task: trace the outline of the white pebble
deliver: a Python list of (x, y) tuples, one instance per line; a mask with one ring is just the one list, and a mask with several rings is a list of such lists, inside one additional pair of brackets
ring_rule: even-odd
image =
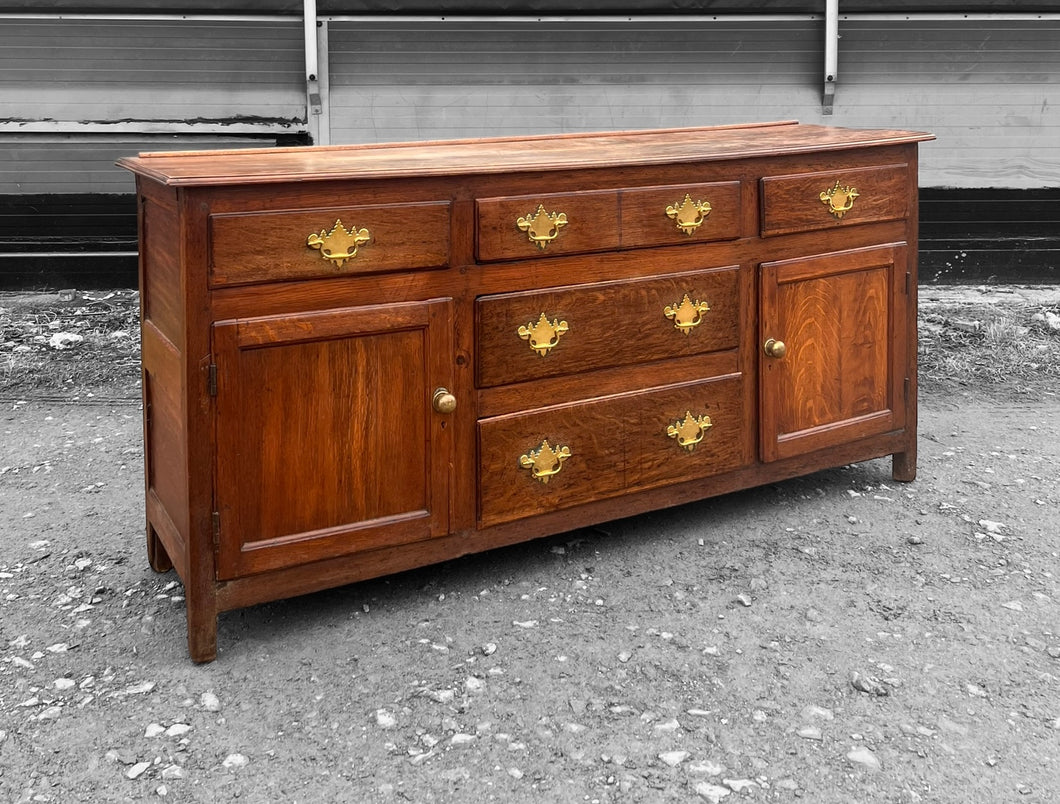
[(689, 752), (685, 751), (669, 751), (658, 754), (658, 757), (662, 762), (670, 767), (676, 767), (686, 760), (689, 756)]
[(151, 764), (150, 762), (138, 762), (130, 767), (125, 774), (128, 779), (132, 780), (136, 779), (150, 768)]
[(212, 692), (207, 691), (200, 696), (200, 703), (205, 710), (211, 712), (218, 712), (221, 708), (221, 704), (217, 696)]
[(701, 782), (695, 785), (695, 793), (712, 804), (719, 804), (720, 801), (731, 794), (731, 790), (727, 788), (705, 782)]
[(232, 769), (245, 767), (249, 761), (246, 756), (238, 753), (234, 753), (229, 755), (228, 755), (222, 763), (223, 767)]

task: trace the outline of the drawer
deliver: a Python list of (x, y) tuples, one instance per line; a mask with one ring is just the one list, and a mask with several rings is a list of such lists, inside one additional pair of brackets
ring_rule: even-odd
[(621, 191), (620, 204), (621, 241), (624, 248), (669, 245), (726, 240), (740, 238), (741, 192), (740, 181), (710, 183), (629, 189)]
[(831, 228), (904, 218), (910, 214), (910, 174), (907, 164), (889, 165), (805, 173), (763, 178), (761, 182), (762, 212), (761, 234), (765, 236)]
[(503, 197), (477, 200), (477, 257), (481, 261), (537, 258), (616, 249), (620, 245), (618, 190)]
[(670, 275), (486, 296), (476, 300), (477, 385), (486, 387), (598, 369), (736, 348), (739, 341), (739, 267), (730, 266)]
[(751, 463), (750, 428), (743, 405), (743, 377), (739, 374), (549, 408), (479, 421), (479, 517), (482, 527), (640, 490), (707, 477)]
[(448, 202), (357, 206), (311, 210), (215, 214), (210, 216), (210, 283), (214, 287), (277, 281), (366, 274), (414, 269), (442, 268), (448, 265), (450, 248), (450, 206)]

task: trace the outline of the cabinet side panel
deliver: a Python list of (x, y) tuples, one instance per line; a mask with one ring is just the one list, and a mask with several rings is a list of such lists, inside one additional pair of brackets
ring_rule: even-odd
[(165, 543), (170, 556), (178, 566), (183, 566), (189, 529), (187, 460), (180, 355), (149, 321), (143, 327), (142, 353), (145, 418), (145, 476), (147, 496), (156, 500), (165, 517), (152, 517), (155, 526)]
[(140, 184), (141, 219), (140, 244), (140, 284), (142, 319), (153, 323), (161, 334), (172, 344), (182, 344), (184, 327), (180, 254), (181, 246), (179, 220), (173, 195), (161, 188), (142, 180)]

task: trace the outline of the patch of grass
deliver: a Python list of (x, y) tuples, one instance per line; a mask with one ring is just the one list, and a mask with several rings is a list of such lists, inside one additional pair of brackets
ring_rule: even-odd
[(140, 341), (138, 292), (129, 290), (104, 292), (38, 293), (0, 293), (0, 396), (50, 397), (72, 399), (90, 396), (135, 399), (140, 397)]
[(982, 395), (992, 398), (1025, 399), (1057, 394), (1060, 384), (1060, 308), (1014, 303), (953, 303), (921, 309), (919, 325), (919, 374), (921, 391), (926, 394), (942, 396), (953, 393), (964, 395)]

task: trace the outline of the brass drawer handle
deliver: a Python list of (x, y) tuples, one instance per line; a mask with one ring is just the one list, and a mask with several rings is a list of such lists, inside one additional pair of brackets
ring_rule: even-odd
[(860, 195), (857, 189), (849, 186), (842, 187), (838, 178), (835, 185), (830, 189), (820, 193), (820, 199), (828, 208), (830, 213), (834, 215), (837, 219), (841, 219), (846, 213), (852, 209), (854, 202)]
[(538, 448), (520, 456), (519, 461), (520, 466), (530, 470), (533, 478), (544, 484), (548, 483), (550, 479), (561, 471), (566, 460), (573, 454), (568, 446), (552, 447), (546, 438)]
[(670, 305), (664, 308), (664, 316), (674, 322), (674, 327), (686, 335), (690, 334), (691, 330), (700, 324), (703, 319), (703, 314), (711, 309), (707, 301), (692, 301), (688, 293), (685, 293), (681, 302)]
[(532, 321), (518, 328), (517, 333), (521, 339), (528, 341), (529, 347), (540, 355), (545, 357), (551, 349), (557, 345), (561, 336), (569, 331), (569, 324), (565, 321), (557, 319), (550, 322), (543, 311), (535, 325)]
[(712, 205), (706, 201), (694, 201), (687, 192), (682, 202), (667, 206), (666, 215), (675, 222), (676, 226), (690, 238), (705, 220), (712, 210)]
[(690, 411), (686, 411), (686, 415), (683, 420), (679, 420), (668, 426), (666, 432), (669, 437), (677, 440), (678, 445), (689, 452), (693, 452), (696, 446), (702, 441), (706, 433), (713, 425), (710, 416), (703, 414), (694, 418)]
[(516, 224), (520, 230), (527, 233), (529, 242), (533, 243), (543, 250), (554, 240), (558, 237), (561, 228), (569, 223), (566, 214), (562, 212), (547, 212), (542, 203), (534, 213), (517, 219)]
[(323, 259), (333, 262), (340, 268), (347, 260), (354, 258), (357, 254), (359, 247), (369, 242), (370, 234), (367, 228), (355, 229), (347, 229), (338, 218), (330, 231), (322, 229), (319, 233), (311, 233), (307, 239), (307, 247), (319, 250)]

